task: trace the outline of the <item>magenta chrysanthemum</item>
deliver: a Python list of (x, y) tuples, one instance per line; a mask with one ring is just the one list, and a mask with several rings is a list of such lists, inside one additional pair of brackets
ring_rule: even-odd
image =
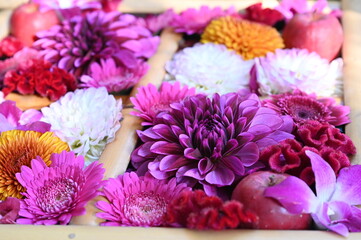
[(201, 9), (189, 8), (178, 15), (174, 15), (172, 22), (171, 20), (171, 25), (175, 31), (181, 33), (185, 33), (189, 35), (197, 33), (201, 34), (206, 26), (214, 19), (224, 16), (234, 14), (236, 13), (236, 9), (232, 7), (226, 10), (222, 10), (220, 7), (210, 8), (207, 6), (201, 6)]
[(53, 154), (51, 158), (52, 163), (48, 168), (40, 157), (31, 161), (31, 168), (24, 166), (21, 167), (21, 172), (16, 174), (18, 181), (26, 188), (26, 192), (24, 193), (25, 199), (21, 202), (20, 217), (16, 222), (20, 224), (27, 224), (48, 225), (59, 224), (64, 225), (68, 224), (73, 216), (81, 215), (85, 213), (85, 206), (88, 201), (98, 195), (97, 189), (101, 186), (104, 170), (100, 164), (94, 162), (84, 169), (84, 158), (81, 156), (76, 157), (74, 153), (65, 151), (59, 154)]
[(131, 97), (130, 100), (134, 105), (134, 109), (138, 110), (138, 112), (132, 112), (132, 114), (139, 117), (143, 119), (142, 125), (152, 125), (153, 120), (158, 113), (162, 111), (170, 111), (170, 104), (174, 103), (179, 102), (188, 96), (191, 96), (195, 94), (195, 88), (188, 88), (187, 86), (181, 87), (179, 82), (172, 84), (167, 82), (163, 82), (159, 90), (154, 85), (150, 84), (146, 86), (138, 88), (138, 93), (135, 97)]
[(132, 153), (132, 162), (139, 172), (149, 171), (155, 178), (162, 179), (176, 177), (179, 182), (187, 182), (191, 186), (199, 183), (203, 185), (207, 194), (214, 194), (217, 187), (221, 187), (231, 185), (237, 177), (246, 174), (251, 167), (252, 169), (259, 158), (259, 149), (286, 139), (295, 137), (290, 132), (294, 126), (292, 120), (286, 116), (282, 117), (273, 110), (262, 106), (257, 96), (253, 94), (242, 96), (236, 93), (230, 93), (222, 96), (215, 94), (212, 99), (202, 95), (191, 96), (178, 103), (171, 104), (171, 111), (158, 114), (154, 120), (154, 126), (138, 133), (139, 137), (144, 142)]
[(97, 213), (97, 217), (108, 220), (100, 225), (117, 226), (141, 226), (145, 227), (150, 226), (163, 226), (166, 222), (165, 216), (169, 202), (179, 196), (183, 190), (191, 190), (184, 184), (177, 185), (175, 179), (168, 181), (155, 179), (149, 176), (145, 177), (139, 177), (134, 171), (120, 176), (117, 178), (107, 180), (103, 189), (103, 192), (108, 202), (102, 201), (97, 202), (96, 206), (104, 212)]
[(81, 82), (80, 87), (106, 87), (109, 92), (117, 92), (128, 89), (134, 86), (146, 72), (148, 70), (148, 66), (144, 61), (138, 60), (135, 66), (131, 68), (127, 68), (123, 66), (117, 66), (115, 61), (111, 58), (105, 60), (101, 59), (100, 63), (94, 62), (90, 65), (89, 70), (89, 75), (83, 75), (80, 79)]
[(347, 116), (350, 112), (350, 108), (347, 106), (338, 105), (333, 98), (319, 98), (318, 100), (316, 94), (308, 94), (299, 90), (296, 90), (291, 93), (288, 93), (276, 95), (272, 95), (270, 99), (263, 100), (264, 105), (275, 110), (280, 113), (286, 115), (290, 115), (293, 119), (296, 124), (300, 125), (310, 120), (315, 120), (321, 122), (327, 122), (335, 126), (337, 126), (345, 124), (350, 123), (350, 118)]
[(39, 39), (33, 44), (40, 52), (45, 59), (70, 72), (77, 76), (90, 75), (90, 65), (94, 62), (100, 63), (100, 59), (105, 59), (112, 58), (120, 66), (132, 69), (136, 66), (138, 59), (148, 58), (154, 54), (159, 42), (159, 37), (153, 37), (151, 32), (137, 23), (137, 18), (132, 15), (115, 12), (106, 13), (102, 11), (95, 11), (82, 15), (76, 16), (68, 20), (64, 20), (61, 25), (57, 25), (48, 30), (37, 33)]

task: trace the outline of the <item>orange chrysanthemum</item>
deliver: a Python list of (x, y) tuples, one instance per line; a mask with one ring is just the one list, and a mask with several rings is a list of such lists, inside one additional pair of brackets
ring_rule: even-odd
[(246, 60), (252, 59), (256, 57), (264, 56), (269, 52), (273, 52), (279, 48), (284, 48), (283, 40), (281, 36), (275, 28), (263, 24), (252, 22), (229, 16), (224, 17), (212, 21), (206, 28), (201, 37), (201, 42), (206, 43), (211, 42), (219, 44), (224, 44), (229, 49), (235, 50), (237, 52)]
[(24, 187), (17, 181), (15, 174), (18, 173), (22, 165), (30, 166), (30, 161), (38, 156), (40, 156), (48, 166), (51, 164), (50, 157), (52, 153), (59, 153), (65, 150), (69, 151), (68, 144), (62, 141), (51, 132), (42, 133), (33, 131), (10, 130), (10, 131), (2, 132), (0, 136), (0, 200), (4, 200), (8, 197), (22, 198), (21, 192), (25, 192)]

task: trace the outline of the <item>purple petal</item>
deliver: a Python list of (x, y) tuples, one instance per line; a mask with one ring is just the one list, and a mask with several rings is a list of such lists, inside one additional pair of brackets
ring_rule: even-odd
[(161, 161), (160, 160), (159, 169), (162, 171), (171, 171), (175, 170), (184, 165), (189, 161), (185, 158), (185, 157), (177, 155), (168, 155), (164, 157), (163, 157)]
[(210, 172), (206, 175), (205, 180), (209, 183), (218, 186), (218, 187), (231, 185), (233, 182), (235, 177), (233, 172), (229, 169), (225, 167), (221, 166), (218, 165), (214, 170)]
[(156, 142), (151, 146), (150, 151), (153, 153), (165, 155), (172, 154), (183, 154), (182, 148), (177, 144), (164, 141), (159, 141), (157, 142)]
[(335, 190), (336, 182), (336, 178), (335, 174), (333, 170), (327, 162), (321, 157), (317, 154), (311, 151), (307, 150), (305, 151), (306, 155), (310, 158), (312, 166), (313, 171), (315, 175), (316, 189), (317, 196), (321, 202), (326, 202), (330, 200), (331, 196)]
[(252, 142), (247, 144), (240, 150), (240, 151), (237, 155), (241, 160), (244, 166), (248, 167), (254, 164), (259, 158), (259, 149), (256, 143)]
[(209, 158), (202, 158), (198, 163), (198, 168), (201, 175), (205, 175), (206, 174), (210, 171), (211, 171), (214, 166), (214, 165)]
[(22, 112), (19, 108), (16, 107), (16, 103), (12, 101), (5, 101), (0, 104), (0, 114), (2, 114), (7, 120), (11, 125), (16, 126), (18, 125), (18, 122), (21, 116)]
[(222, 158), (222, 162), (237, 175), (240, 176), (244, 175), (245, 171), (245, 169), (243, 163), (238, 157), (234, 156), (227, 156)]
[(283, 207), (287, 209), (290, 213), (295, 214), (308, 213), (312, 213), (316, 209), (318, 204), (318, 200), (312, 191), (306, 183), (300, 179), (293, 176), (290, 176), (280, 183), (274, 186), (267, 188), (264, 192), (264, 196), (274, 198), (280, 202)]
[(155, 177), (157, 179), (165, 179), (169, 178), (172, 174), (165, 172), (160, 171), (159, 167), (160, 163), (158, 162), (149, 162), (148, 167), (149, 171), (153, 177)]
[(360, 205), (361, 203), (361, 182), (359, 181), (355, 181), (355, 179), (361, 179), (361, 165), (354, 165), (352, 166), (347, 168), (343, 168), (340, 172), (338, 177), (337, 180), (335, 192), (333, 193), (332, 200), (335, 201), (342, 201), (346, 202), (351, 205)]

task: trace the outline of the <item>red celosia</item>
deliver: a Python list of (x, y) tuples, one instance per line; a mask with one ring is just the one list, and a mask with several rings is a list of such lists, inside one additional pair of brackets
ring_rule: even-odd
[(20, 206), (20, 199), (11, 197), (8, 197), (7, 199), (1, 202), (0, 203), (0, 224), (14, 224), (16, 220), (19, 216)]
[(11, 70), (5, 75), (3, 92), (6, 95), (11, 92), (16, 91), (22, 94), (32, 94), (36, 93), (44, 97), (48, 97), (52, 101), (56, 101), (68, 91), (76, 90), (76, 80), (74, 76), (66, 71), (56, 67), (54, 67), (48, 62), (42, 60), (34, 59), (30, 59), (28, 63), (21, 66), (16, 70)]
[(276, 24), (276, 23), (285, 19), (285, 17), (278, 11), (273, 9), (267, 8), (262, 9), (262, 3), (257, 3), (250, 6), (245, 9), (246, 10), (245, 19), (261, 23), (272, 26)]
[(244, 209), (242, 204), (237, 201), (231, 201), (223, 202), (218, 196), (208, 196), (201, 190), (194, 191), (183, 191), (180, 196), (172, 201), (168, 206), (167, 213), (167, 221), (170, 225), (179, 226), (200, 230), (208, 230), (206, 229), (218, 230), (238, 228), (249, 228), (251, 224), (257, 221), (258, 217), (253, 213)]
[(279, 143), (279, 144), (270, 146), (263, 149), (260, 155), (260, 160), (268, 167), (272, 170), (276, 172), (285, 173), (298, 177), (305, 181), (308, 185), (312, 185), (314, 182), (314, 176), (311, 165), (310, 160), (307, 156), (305, 152), (306, 150), (310, 150), (322, 156), (323, 159), (330, 164), (336, 175), (342, 168), (350, 166), (350, 161), (346, 154), (341, 151), (325, 146), (318, 150), (315, 148), (308, 146), (304, 146), (299, 142), (293, 139), (288, 139)]
[(20, 42), (17, 38), (10, 36), (8, 36), (6, 37), (0, 41), (0, 58), (3, 57), (12, 57), (15, 53), (19, 51), (24, 47), (21, 41)]
[(308, 121), (307, 123), (297, 129), (297, 134), (299, 138), (305, 145), (316, 148), (316, 149), (320, 150), (326, 146), (330, 147), (336, 150), (338, 150), (348, 155), (353, 155), (356, 153), (356, 149), (351, 139), (347, 135), (342, 133), (339, 129), (327, 123), (321, 123), (317, 121)]

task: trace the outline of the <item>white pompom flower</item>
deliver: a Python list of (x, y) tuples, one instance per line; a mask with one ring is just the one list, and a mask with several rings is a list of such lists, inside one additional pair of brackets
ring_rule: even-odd
[(72, 151), (79, 155), (84, 155), (87, 165), (94, 161), (98, 160), (107, 143), (113, 141), (116, 131), (120, 128), (120, 124), (122, 105), (122, 100), (116, 100), (113, 96), (108, 94), (105, 87), (97, 88), (79, 89), (74, 92), (69, 92), (57, 101), (53, 103), (48, 107), (42, 108), (43, 116), (43, 121), (51, 124), (51, 129), (59, 138), (68, 143)]
[(228, 50), (225, 46), (220, 44), (207, 43), (205, 44), (197, 44), (192, 47), (186, 48), (175, 54), (172, 60), (168, 62), (165, 67), (171, 80), (179, 81), (183, 85), (196, 88), (198, 92), (211, 95), (211, 94), (216, 93), (223, 94), (236, 91), (241, 89), (248, 88), (250, 77), (250, 70), (254, 64), (253, 60), (246, 61), (242, 59), (242, 57), (232, 50)]
[(296, 89), (298, 89), (309, 94), (316, 93), (320, 96), (333, 96), (341, 94), (341, 80), (342, 76), (343, 60), (340, 58), (334, 60), (330, 63), (325, 59), (321, 58), (316, 52), (309, 52), (305, 49), (278, 49), (273, 53), (268, 53), (265, 57), (255, 58), (255, 75), (258, 86), (258, 90), (261, 95), (281, 94), (282, 93), (291, 92)]

